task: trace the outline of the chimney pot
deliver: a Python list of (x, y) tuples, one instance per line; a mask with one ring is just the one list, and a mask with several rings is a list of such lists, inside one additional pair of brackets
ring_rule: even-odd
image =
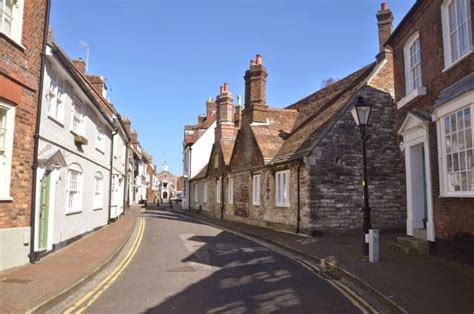
[(382, 1), (381, 6), (381, 10), (384, 11), (389, 9), (389, 5), (388, 5), (387, 1)]
[(255, 62), (257, 65), (261, 65), (262, 63), (262, 57), (259, 53), (258, 55), (257, 53)]
[(223, 85), (223, 92), (227, 92), (228, 90), (228, 85), (229, 84), (225, 83)]

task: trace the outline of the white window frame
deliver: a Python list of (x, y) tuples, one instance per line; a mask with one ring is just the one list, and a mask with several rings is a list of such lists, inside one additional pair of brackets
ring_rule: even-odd
[(0, 121), (4, 126), (0, 125), (0, 128), (3, 128), (4, 133), (2, 142), (0, 142), (0, 164), (0, 200), (6, 201), (13, 200), (10, 194), (11, 182), (12, 157), (13, 153), (13, 145), (15, 122), (15, 107), (4, 102), (0, 101), (0, 109), (5, 113), (3, 122)]
[(254, 175), (252, 178), (252, 205), (257, 206), (261, 205), (260, 204), (260, 180), (261, 176), (259, 175)]
[(214, 160), (214, 168), (217, 169), (219, 165), (219, 155), (215, 155)]
[[(471, 0), (449, 0), (445, 0), (441, 7), (442, 26), (443, 34), (444, 56), (445, 66), (445, 70), (450, 68), (459, 62), (463, 59), (468, 55), (474, 51), (473, 46), (472, 33), (472, 20), (470, 4)], [(467, 34), (466, 34), (468, 42), (466, 43), (467, 47), (466, 51), (462, 52), (463, 53), (459, 52), (459, 56), (453, 56), (451, 35), (455, 32), (459, 35), (459, 30), (461, 26), (457, 20), (458, 17), (456, 13), (456, 30), (451, 30), (451, 21), (449, 9), (450, 6), (453, 1), (455, 2), (456, 8), (460, 1), (465, 1), (467, 10), (466, 14), (467, 19), (463, 21), (462, 25), (467, 24), (466, 26)], [(459, 51), (459, 36), (457, 36), (456, 35), (458, 44), (457, 48)]]
[[(67, 180), (67, 187), (66, 210), (66, 214), (82, 212), (82, 193), (83, 189), (82, 182), (83, 171), (79, 164), (73, 163), (68, 167)], [(74, 175), (77, 175), (75, 186), (71, 181)]]
[(97, 124), (96, 127), (96, 131), (95, 148), (99, 151), (103, 153), (104, 153), (105, 147), (105, 139), (104, 126), (101, 124)]
[(440, 197), (459, 197), (474, 198), (474, 191), (449, 191), (448, 168), (448, 164), (446, 156), (447, 152), (446, 144), (444, 118), (466, 108), (470, 108), (471, 120), (471, 136), (474, 140), (474, 129), (473, 125), (474, 113), (474, 91), (471, 91), (442, 106), (434, 111), (433, 116), (437, 126), (438, 150), (438, 157), (439, 171)]
[(285, 170), (283, 171), (279, 171), (275, 173), (275, 202), (276, 206), (281, 207), (289, 207), (290, 205), (289, 183), (290, 179), (290, 172), (289, 170)]
[[(104, 183), (103, 185), (104, 180), (104, 176), (100, 172), (96, 172), (96, 173), (94, 177), (94, 190), (93, 205), (93, 209), (103, 209), (104, 205), (103, 204), (103, 199)], [(111, 192), (114, 192), (115, 188), (115, 178), (113, 178), (112, 181), (113, 187), (112, 185)]]
[(198, 200), (198, 185), (196, 182), (194, 185), (194, 200), (197, 204)]
[[(73, 102), (71, 110), (71, 131), (76, 134), (84, 136), (85, 134), (85, 130), (84, 109), (84, 105), (76, 96), (73, 101)], [(78, 126), (76, 130), (74, 126), (76, 118), (76, 113), (79, 117)]]
[(63, 83), (59, 80), (52, 76), (50, 78), (50, 83), (49, 88), (45, 97), (46, 97), (48, 106), (48, 117), (57, 122), (61, 125), (64, 125), (64, 104), (65, 92)]
[(203, 202), (207, 203), (208, 201), (208, 182), (206, 182), (204, 183), (203, 194)]
[[(0, 33), (1, 33), (8, 37), (21, 46), (22, 33), (23, 17), (24, 4), (24, 0), (11, 0), (12, 4), (11, 17), (7, 17), (6, 13), (4, 9), (6, 7), (0, 7)], [(10, 19), (10, 30), (8, 33), (4, 28), (4, 24), (7, 19)], [(6, 6), (6, 1), (3, 1), (3, 6)]]
[(229, 204), (233, 204), (233, 196), (234, 192), (233, 185), (233, 178), (228, 178), (227, 183), (227, 203)]
[(221, 203), (222, 186), (222, 181), (220, 177), (219, 177), (216, 182), (216, 201), (217, 203)]
[[(405, 45), (404, 48), (405, 72), (405, 76), (406, 96), (416, 90), (420, 89), (423, 85), (422, 73), (421, 60), (421, 46), (420, 37), (418, 31), (413, 35), (412, 35)], [(417, 76), (416, 74), (417, 70), (419, 72)], [(415, 59), (418, 55), (418, 60)]]

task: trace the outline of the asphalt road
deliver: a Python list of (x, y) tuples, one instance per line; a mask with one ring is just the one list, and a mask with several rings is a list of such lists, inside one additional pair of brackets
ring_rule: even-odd
[(139, 250), (129, 265), (113, 285), (106, 290), (87, 310), (88, 313), (225, 313), (266, 313), (270, 312), (299, 313), (360, 313), (355, 306), (331, 285), (296, 262), (256, 243), (221, 230), (167, 211), (151, 210), (144, 213), (146, 220), (145, 232)]

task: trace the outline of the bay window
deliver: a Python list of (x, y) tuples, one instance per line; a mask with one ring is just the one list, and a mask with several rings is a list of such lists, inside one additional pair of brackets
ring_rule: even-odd
[(276, 206), (285, 207), (289, 207), (290, 205), (289, 194), (289, 180), (290, 174), (289, 170), (284, 170), (286, 171), (282, 171), (276, 172), (275, 177), (275, 187), (276, 197), (275, 195), (276, 201)]
[(438, 128), (440, 163), (440, 179), (441, 196), (464, 197), (474, 197), (474, 148), (472, 120), (474, 109), (474, 105), (472, 103), (462, 107), (457, 107), (449, 113), (445, 114), (438, 119)]

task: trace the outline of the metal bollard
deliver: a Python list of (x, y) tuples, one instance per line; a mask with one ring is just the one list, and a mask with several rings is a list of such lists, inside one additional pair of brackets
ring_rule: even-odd
[(375, 229), (370, 229), (369, 232), (369, 261), (373, 263), (379, 262), (380, 254), (379, 230)]

